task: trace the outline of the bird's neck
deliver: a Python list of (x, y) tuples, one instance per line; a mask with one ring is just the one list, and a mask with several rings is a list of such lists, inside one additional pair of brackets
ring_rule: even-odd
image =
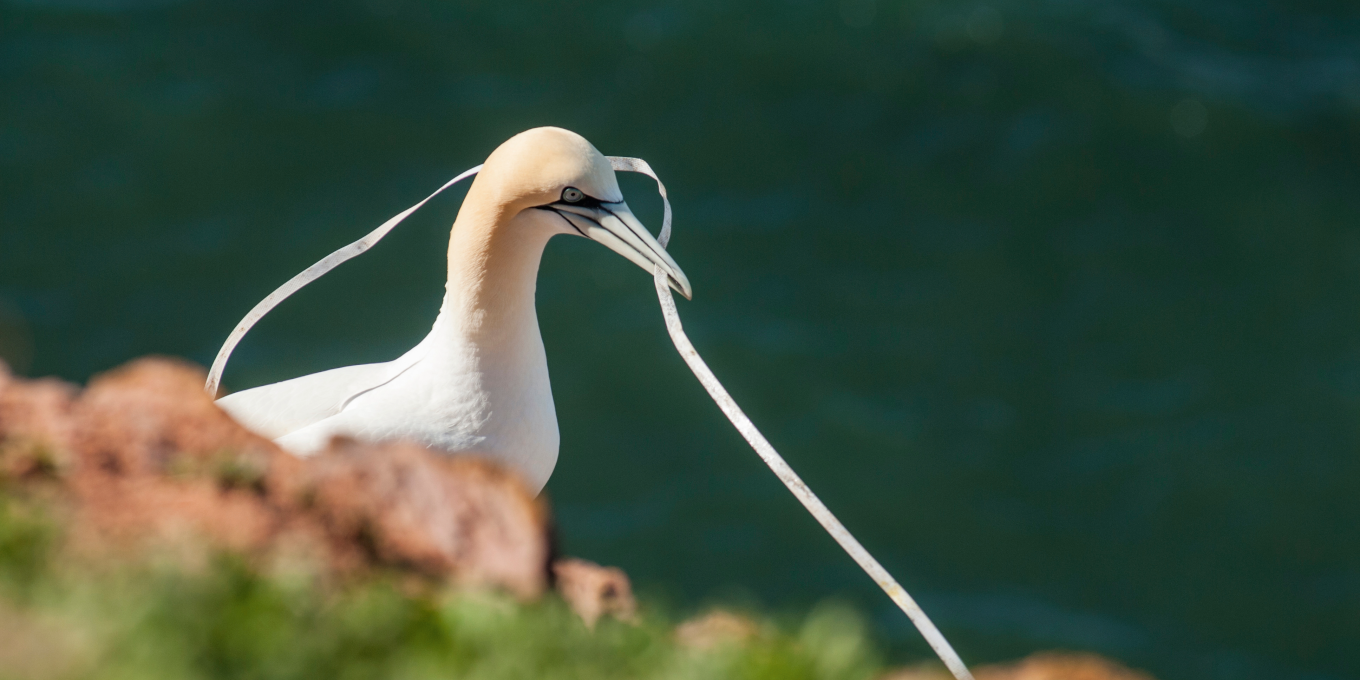
[(512, 351), (527, 341), (541, 348), (535, 309), (536, 280), (543, 251), (551, 234), (528, 223), (530, 216), (507, 215), (497, 210), (469, 210), (465, 207), (455, 222), (450, 238), (446, 295), (440, 314), (440, 323), (444, 324), (462, 340), (481, 347)]

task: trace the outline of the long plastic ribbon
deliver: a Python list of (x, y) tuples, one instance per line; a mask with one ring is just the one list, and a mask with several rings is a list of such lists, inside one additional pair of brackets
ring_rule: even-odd
[[(658, 266), (654, 271), (654, 281), (668, 332), (679, 353), (720, 409), (778, 478), (837, 542), (907, 615), (957, 680), (974, 680), (969, 670), (948, 642), (916, 602), (826, 507), (757, 429), (707, 366), (684, 333), (665, 273)], [(290, 295), (344, 262), (368, 250), (408, 216), (450, 186), (477, 173), (482, 168), (481, 164), (454, 178), (423, 200), (391, 218), (365, 237), (334, 252), (294, 277), (255, 306), (235, 328), (219, 352), (209, 373), (205, 389), (215, 397), (226, 364), (234, 348), (256, 322)], [(664, 249), (670, 240), (673, 214), (664, 185), (646, 161), (627, 157), (608, 157), (614, 170), (642, 173), (656, 181), (664, 206), (663, 223), (657, 239)]]
[(391, 218), (363, 238), (337, 250), (295, 276), (258, 303), (237, 325), (224, 343), (211, 366), (205, 386), (206, 390), (210, 396), (216, 397), (222, 375), (230, 356), (241, 339), (260, 319), (285, 299), (342, 263), (365, 252), (411, 214), (439, 194), (458, 182), (477, 173), (483, 166), (479, 165), (462, 173), (419, 202)]
[[(837, 542), (907, 615), (957, 680), (973, 680), (973, 676), (947, 640), (915, 601), (828, 509), (751, 422), (699, 355), (684, 332), (666, 275), (659, 266), (654, 269), (654, 281), (668, 332), (680, 355), (718, 406), (748, 443), (780, 480)], [(663, 225), (657, 241), (665, 248), (671, 236), (672, 211), (663, 185), (649, 165), (639, 159), (609, 157), (615, 169), (642, 173), (657, 181), (664, 207)]]

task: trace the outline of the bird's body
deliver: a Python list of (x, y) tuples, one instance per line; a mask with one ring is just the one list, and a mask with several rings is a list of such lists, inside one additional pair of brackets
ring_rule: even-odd
[(625, 206), (608, 161), (579, 135), (555, 128), (539, 128), (514, 137), (494, 152), (471, 187), (451, 232), (446, 296), (430, 334), (410, 351), (392, 362), (344, 367), (239, 392), (218, 400), (219, 405), (248, 427), (303, 455), (317, 451), (338, 434), (368, 441), (407, 439), (447, 452), (466, 452), (492, 457), (516, 469), (531, 489), (540, 490), (557, 464), (559, 436), (545, 353), (534, 307), (537, 272), (544, 247), (554, 234), (575, 233), (598, 240), (643, 267), (661, 266), (685, 295), (690, 290), (682, 272)]

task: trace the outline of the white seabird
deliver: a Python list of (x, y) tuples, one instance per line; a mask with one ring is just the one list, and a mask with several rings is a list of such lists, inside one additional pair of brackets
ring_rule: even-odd
[(559, 436), (544, 349), (535, 312), (535, 285), (542, 253), (550, 237), (574, 233), (598, 241), (650, 272), (659, 266), (677, 291), (688, 298), (692, 292), (685, 274), (626, 206), (609, 161), (580, 135), (558, 128), (544, 127), (518, 134), (493, 151), (471, 186), (451, 230), (446, 295), (431, 332), (409, 352), (391, 362), (343, 367), (243, 391), (219, 399), (216, 403), (244, 425), (299, 455), (314, 454), (338, 434), (366, 441), (408, 439), (447, 452), (466, 452), (494, 458), (518, 471), (535, 493), (545, 485), (558, 458)]

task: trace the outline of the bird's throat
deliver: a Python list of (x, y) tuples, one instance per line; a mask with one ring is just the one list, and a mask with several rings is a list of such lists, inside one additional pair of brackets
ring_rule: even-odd
[(530, 216), (481, 215), (460, 214), (451, 233), (446, 294), (440, 315), (441, 321), (457, 325), (452, 329), (463, 339), (485, 348), (502, 348), (510, 350), (525, 342), (540, 343), (535, 307), (536, 281), (543, 251), (552, 233), (535, 227)]

